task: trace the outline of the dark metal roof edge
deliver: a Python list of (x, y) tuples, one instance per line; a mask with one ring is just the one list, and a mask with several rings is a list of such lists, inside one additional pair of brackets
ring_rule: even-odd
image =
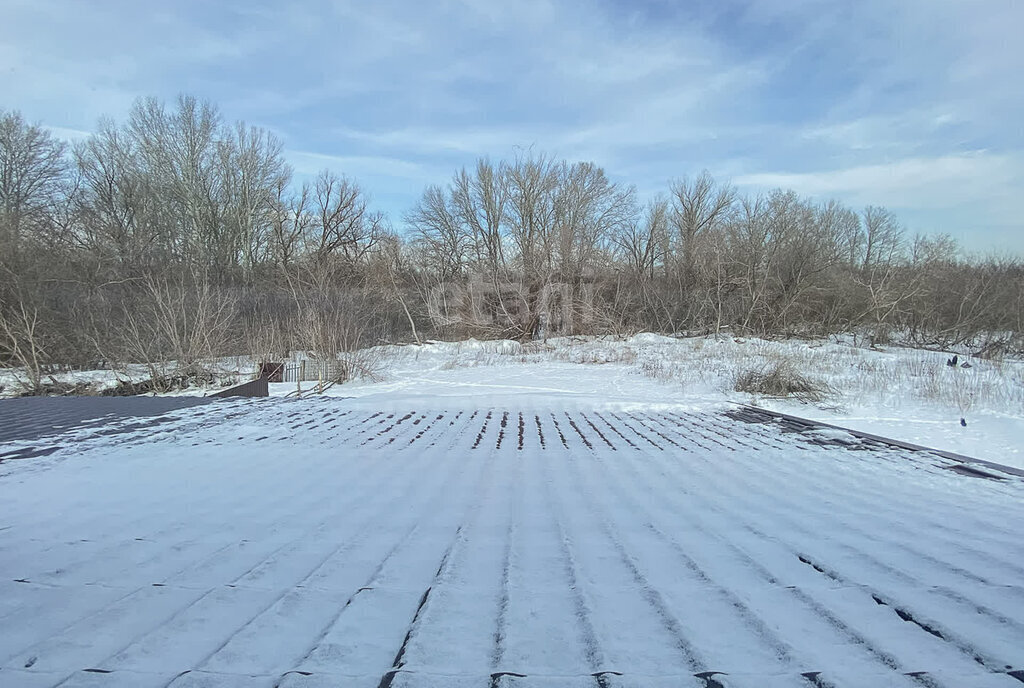
[(932, 448), (886, 437), (825, 422), (800, 417), (747, 404), (738, 404), (738, 406), (775, 417), (813, 426), (840, 430), (860, 438), (879, 442), (887, 445), (910, 450), (928, 452), (961, 463), (976, 464), (1011, 475), (1024, 478), (1024, 469), (1009, 466), (952, 452)]

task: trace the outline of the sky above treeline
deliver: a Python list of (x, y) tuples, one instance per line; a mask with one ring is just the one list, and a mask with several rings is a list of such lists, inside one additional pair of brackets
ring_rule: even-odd
[(599, 0), (594, 2), (469, 0), (344, 2), (339, 1), (193, 0), (153, 3), (134, 0), (4, 0), (0, 7), (0, 108), (15, 109), (66, 139), (84, 138), (103, 115), (122, 121), (136, 98), (153, 95), (170, 101), (183, 92), (214, 102), (228, 122), (241, 119), (279, 135), (299, 181), (326, 167), (356, 179), (399, 229), (402, 215), (429, 184), (446, 182), (455, 170), (483, 156), (501, 160), (529, 150), (602, 165), (612, 179), (636, 186), (641, 201), (667, 190), (670, 180), (705, 170), (750, 194), (781, 186), (820, 199), (835, 198), (856, 208), (871, 204), (890, 207), (910, 232), (947, 232), (972, 251), (1024, 253), (1024, 46), (1024, 2), (929, 0)]

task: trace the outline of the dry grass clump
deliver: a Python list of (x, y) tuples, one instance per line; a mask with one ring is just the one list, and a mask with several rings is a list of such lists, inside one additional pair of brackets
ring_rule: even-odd
[(821, 402), (836, 392), (826, 383), (805, 376), (787, 362), (779, 361), (743, 371), (737, 374), (734, 387), (736, 391), (774, 398), (793, 398), (805, 403), (814, 403)]

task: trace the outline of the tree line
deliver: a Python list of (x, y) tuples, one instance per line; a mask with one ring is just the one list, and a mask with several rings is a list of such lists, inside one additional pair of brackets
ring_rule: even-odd
[(633, 187), (611, 181), (599, 166), (530, 153), (457, 171), (447, 184), (430, 186), (401, 217), (389, 218), (371, 208), (369, 197), (356, 181), (326, 169), (306, 183), (295, 180), (279, 139), (264, 129), (226, 121), (212, 104), (184, 95), (171, 105), (149, 97), (136, 103), (123, 123), (104, 119), (90, 137), (71, 145), (13, 111), (0, 111), (0, 363), (26, 369), (31, 387), (42, 388), (52, 367), (145, 364), (156, 377), (195, 366), (212, 357), (245, 354), (268, 360), (298, 349), (329, 358), (376, 342), (476, 336), (524, 339), (573, 334), (621, 334), (638, 331), (804, 336), (852, 333), (876, 344), (895, 337), (918, 346), (1020, 352), (1024, 311), (1024, 265), (1018, 257), (968, 257), (948, 235), (908, 235), (893, 213), (876, 205), (854, 210), (834, 201), (814, 201), (784, 189), (748, 196), (705, 172), (669, 182), (663, 195), (641, 204)]

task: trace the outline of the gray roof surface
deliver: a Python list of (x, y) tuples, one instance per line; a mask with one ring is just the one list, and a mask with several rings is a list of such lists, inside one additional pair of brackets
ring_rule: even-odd
[(1008, 473), (995, 479), (960, 472), (949, 458), (743, 414), (572, 405), (478, 406), (457, 397), (383, 408), (359, 400), (244, 400), (205, 405), (172, 413), (162, 425), (106, 434), (49, 436), (50, 456), (0, 463), (0, 686), (16, 688), (307, 688), (335, 686), (701, 687), (894, 686), (1005, 688), (1024, 682), (1024, 479)]

